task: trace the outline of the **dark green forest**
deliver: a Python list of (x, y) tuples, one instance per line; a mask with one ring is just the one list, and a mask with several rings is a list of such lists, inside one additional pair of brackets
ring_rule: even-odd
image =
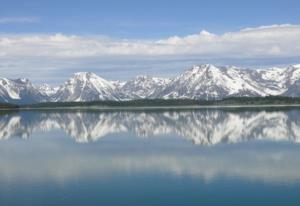
[(70, 107), (89, 107), (93, 106), (106, 107), (159, 107), (190, 106), (223, 106), (248, 105), (277, 105), (288, 104), (286, 105), (300, 104), (300, 98), (298, 97), (269, 96), (265, 97), (231, 97), (220, 100), (203, 100), (181, 99), (171, 99), (167, 100), (163, 99), (147, 99), (124, 101), (102, 101), (80, 102), (51, 102), (41, 103), (26, 105), (15, 105), (4, 103), (0, 103), (0, 109), (4, 109), (33, 108), (43, 108)]
[(234, 105), (275, 105), (286, 104), (290, 105), (295, 104), (300, 104), (300, 98), (298, 97), (269, 96), (265, 97), (231, 97), (220, 100), (203, 100), (181, 99), (171, 99), (167, 100), (163, 99), (147, 99), (124, 101), (102, 101), (80, 102), (55, 102), (41, 103), (29, 105), (24, 105), (20, 107), (29, 108), (34, 108), (57, 107), (88, 107), (92, 106), (111, 107), (150, 107), (187, 106), (218, 106), (227, 105), (225, 106)]

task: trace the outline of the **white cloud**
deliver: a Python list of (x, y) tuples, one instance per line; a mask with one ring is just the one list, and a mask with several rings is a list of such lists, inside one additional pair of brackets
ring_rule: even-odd
[(297, 25), (287, 24), (275, 24), (271, 25), (267, 25), (258, 27), (249, 27), (242, 30), (243, 31), (259, 30), (269, 29), (272, 28), (270, 29), (274, 28), (277, 28), (284, 27), (282, 28), (287, 27), (295, 27), (293, 26), (297, 27)]
[[(285, 24), (283, 25), (274, 25), (243, 29), (239, 31), (220, 34), (214, 34), (204, 30), (198, 33), (181, 37), (175, 36), (163, 39), (150, 40), (146, 39), (117, 39), (101, 36), (85, 36), (58, 34), (26, 34), (22, 35), (4, 34), (0, 35), (0, 69), (1, 75), (11, 74), (13, 68), (15, 74), (26, 74), (27, 68), (31, 75), (34, 68), (37, 68), (41, 77), (44, 69), (55, 71), (59, 68), (73, 68), (79, 65), (85, 70), (91, 68), (100, 68), (99, 60), (105, 61), (106, 68), (109, 63), (112, 68), (114, 64), (121, 65), (120, 60), (129, 59), (139, 61), (145, 58), (151, 58), (152, 61), (159, 60), (159, 61), (179, 59), (188, 61), (191, 57), (201, 59), (252, 59), (279, 59), (300, 58), (300, 25), (295, 25)], [(141, 64), (141, 68), (146, 66)], [(188, 63), (185, 67), (189, 67)]]
[(39, 18), (35, 17), (0, 17), (0, 24), (6, 24), (23, 23), (35, 23), (39, 22)]
[(242, 58), (249, 57), (274, 57), (281, 56), (286, 57), (300, 55), (300, 25), (273, 25), (254, 28), (249, 28), (236, 32), (231, 32), (220, 35), (210, 33), (207, 31), (202, 31), (197, 34), (189, 35), (182, 37), (174, 36), (166, 39), (154, 40), (138, 40), (114, 39), (103, 37), (79, 36), (59, 34), (47, 35), (16, 35), (0, 36), (0, 48), (2, 57), (39, 56), (61, 58), (79, 58), (105, 56), (109, 55), (134, 56), (188, 55), (201, 55), (213, 57), (217, 55), (225, 58), (228, 57)]

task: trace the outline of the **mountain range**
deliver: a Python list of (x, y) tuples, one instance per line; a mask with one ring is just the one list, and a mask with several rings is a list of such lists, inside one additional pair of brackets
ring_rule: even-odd
[(100, 77), (93, 73), (87, 72), (81, 72), (77, 73), (63, 84), (57, 87), (53, 87), (47, 84), (39, 85), (34, 85), (27, 79), (14, 79), (0, 78), (0, 102), (19, 104), (27, 104), (43, 102), (79, 102), (103, 100), (113, 100), (118, 101), (140, 99), (204, 99), (208, 100), (221, 99), (234, 96), (248, 96), (246, 97), (277, 95), (283, 96), (300, 97), (300, 65), (293, 65), (282, 68), (275, 67), (264, 69), (250, 69), (231, 66), (225, 66), (219, 67), (209, 64), (196, 65), (179, 75), (172, 78), (164, 78), (145, 76), (138, 76), (133, 79), (126, 81), (110, 81)]

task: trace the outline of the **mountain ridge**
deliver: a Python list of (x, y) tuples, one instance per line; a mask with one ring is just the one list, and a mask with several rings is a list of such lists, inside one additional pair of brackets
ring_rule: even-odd
[(235, 67), (235, 66), (218, 67), (211, 64), (196, 65), (173, 78), (165, 78), (146, 76), (140, 75), (127, 81), (110, 81), (90, 72), (80, 72), (76, 73), (68, 80), (63, 84), (58, 87), (52, 87), (46, 84), (40, 85), (34, 85), (27, 79), (17, 79), (13, 80), (5, 78), (0, 78), (0, 102), (4, 103), (21, 104), (28, 104), (46, 102), (77, 102), (100, 101), (124, 101), (140, 99), (184, 99), (207, 100), (218, 100), (230, 97), (254, 97), (279, 96), (300, 97), (300, 65), (292, 65), (282, 68), (275, 67), (267, 69), (251, 69)]

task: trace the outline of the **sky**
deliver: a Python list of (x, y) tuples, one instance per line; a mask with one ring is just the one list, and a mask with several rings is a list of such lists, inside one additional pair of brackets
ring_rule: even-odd
[(91, 0), (61, 1), (53, 0), (49, 1), (43, 0), (0, 0), (0, 76), (11, 78), (26, 77), (36, 83), (60, 84), (67, 80), (74, 72), (89, 71), (111, 80), (118, 79), (123, 80), (132, 78), (137, 75), (168, 76), (174, 76), (195, 64), (208, 63), (219, 65), (233, 65), (252, 68), (262, 67), (281, 66), (300, 63), (300, 0), (257, 0), (247, 1), (229, 0), (225, 1), (177, 0), (154, 0), (150, 1), (136, 0), (111, 1)]

